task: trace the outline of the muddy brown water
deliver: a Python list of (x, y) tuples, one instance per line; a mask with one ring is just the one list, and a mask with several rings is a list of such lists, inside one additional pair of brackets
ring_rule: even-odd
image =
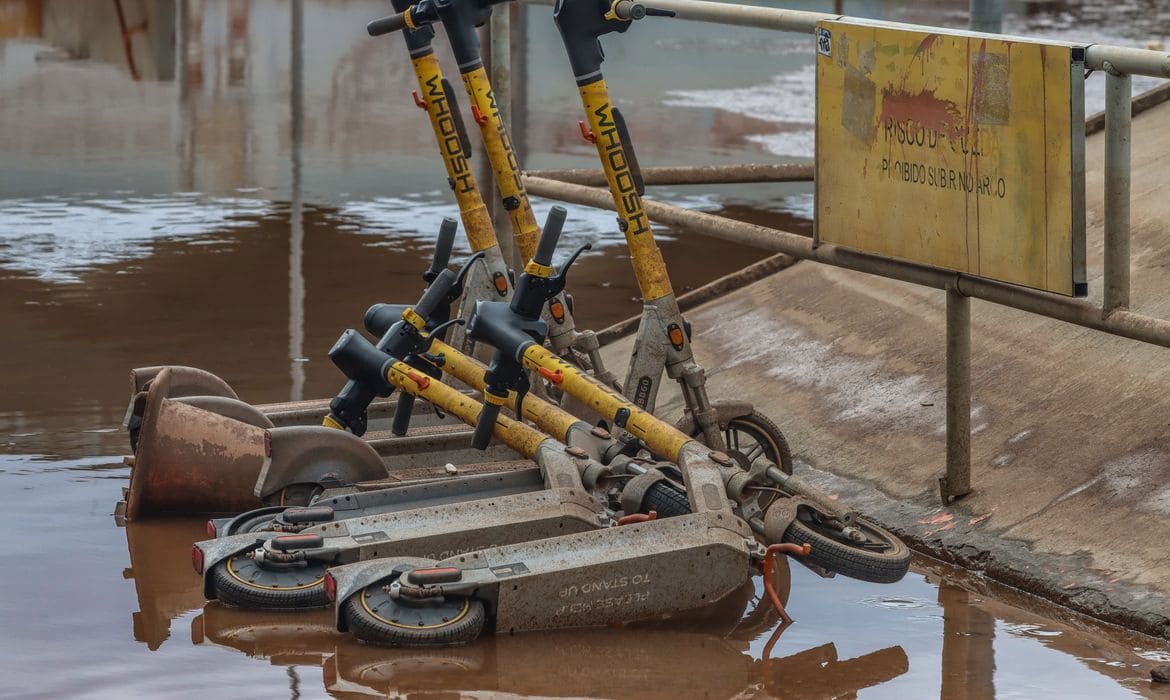
[[(1148, 682), (1148, 668), (1170, 659), (1166, 645), (1080, 618), (924, 559), (896, 586), (820, 579), (799, 565), (780, 569), (782, 588), (797, 623), (775, 638), (776, 618), (760, 601), (759, 580), (714, 607), (678, 619), (607, 629), (505, 636), (446, 651), (400, 652), (366, 647), (332, 631), (328, 614), (260, 615), (205, 603), (189, 561), (190, 544), (205, 533), (198, 517), (115, 526), (110, 512), (128, 478), (121, 421), (130, 367), (162, 363), (185, 363), (219, 372), (250, 402), (326, 396), (340, 381), (323, 353), (372, 301), (412, 300), (441, 215), (452, 212), (425, 120), (410, 101), (411, 81), (399, 43), (366, 39), (361, 28), (387, 4), (370, 0), (123, 2), (0, 0), (0, 483), (6, 496), (0, 545), (0, 697), (335, 697), (470, 695), (609, 697), (1104, 697), (1165, 694)], [(808, 145), (807, 119), (796, 113), (804, 54), (798, 38), (745, 30), (715, 32), (683, 23), (638, 27), (644, 42), (609, 44), (611, 66), (639, 66), (637, 71), (610, 71), (645, 164), (778, 161)], [(526, 107), (515, 138), (531, 167), (591, 166), (591, 150), (575, 136), (578, 106), (544, 8), (532, 8), (524, 61)], [(572, 207), (567, 243), (596, 243), (571, 276), (581, 325), (597, 329), (637, 313), (636, 289), (610, 214)], [(808, 233), (811, 188), (760, 186), (655, 190), (655, 198)], [(662, 245), (678, 292), (761, 259), (760, 251), (662, 229)], [(1050, 3), (1013, 21), (1041, 31), (1066, 28), (1078, 6)], [(960, 24), (963, 2), (935, 4), (915, 21)], [(896, 3), (846, 2), (850, 13), (908, 18)], [(291, 15), (301, 11), (305, 38), (296, 51), (290, 43)], [(132, 34), (127, 51), (116, 11), (119, 4)], [(1146, 41), (1128, 22), (1118, 34)]]

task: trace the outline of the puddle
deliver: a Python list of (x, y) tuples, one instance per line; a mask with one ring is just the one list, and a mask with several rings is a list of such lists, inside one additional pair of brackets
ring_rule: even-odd
[[(21, 697), (180, 696), (197, 687), (203, 697), (380, 697), (402, 695), (629, 697), (1120, 697), (1160, 693), (1148, 680), (1149, 666), (1170, 660), (1170, 647), (1089, 622), (925, 560), (901, 583), (881, 588), (844, 579), (822, 580), (799, 566), (779, 569), (795, 624), (775, 639), (776, 616), (760, 603), (759, 581), (712, 608), (690, 617), (623, 628), (504, 636), (448, 651), (397, 652), (367, 647), (334, 633), (327, 614), (257, 615), (206, 603), (189, 562), (190, 543), (204, 537), (204, 522), (188, 518), (115, 527), (110, 513), (127, 478), (122, 422), (130, 367), (172, 362), (204, 367), (224, 376), (247, 401), (268, 402), (332, 394), (340, 381), (323, 354), (372, 302), (414, 299), (440, 217), (453, 214), (425, 121), (409, 98), (412, 83), (399, 42), (368, 40), (363, 24), (386, 11), (381, 0), (88, 2), (0, 0), (0, 321), (6, 343), (0, 358), (0, 485), (10, 494), (0, 552), (12, 564), (0, 576), (0, 670), (6, 693)], [(806, 37), (662, 21), (638, 26), (641, 42), (607, 43), (611, 65), (639, 65), (640, 71), (610, 71), (644, 164), (769, 162), (810, 153), (811, 141), (800, 100), (808, 93)], [(513, 129), (528, 167), (592, 167), (595, 154), (577, 135), (579, 104), (545, 8), (530, 8), (524, 112)], [(580, 326), (598, 329), (638, 313), (637, 290), (609, 213), (572, 206), (564, 249), (585, 241), (597, 244), (571, 275)], [(657, 199), (808, 234), (813, 203), (809, 185), (654, 189)], [(762, 252), (665, 228), (658, 231), (676, 290), (683, 292), (763, 258)], [(1007, 26), (1059, 34), (1082, 25), (1079, 6), (1048, 2), (1032, 14), (1019, 11)], [(291, 98), (290, 10), (304, 7), (302, 102)], [(950, 1), (917, 10), (915, 22), (961, 24), (966, 3)], [(1140, 44), (1158, 36), (1104, 16), (1090, 28)], [(147, 28), (132, 35), (128, 57), (114, 8)], [(889, 11), (889, 3), (846, 2), (848, 12), (871, 15)], [(711, 51), (720, 57), (687, 72), (675, 68)]]

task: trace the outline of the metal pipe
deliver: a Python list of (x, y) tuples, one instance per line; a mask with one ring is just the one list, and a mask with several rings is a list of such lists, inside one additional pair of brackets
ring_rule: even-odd
[(1086, 52), (1086, 67), (1099, 70), (1112, 70), (1121, 73), (1170, 78), (1170, 52), (1137, 49), (1107, 45), (1090, 45)]
[[(814, 33), (817, 21), (838, 19), (841, 15), (827, 13), (759, 7), (701, 0), (653, 0), (653, 7), (675, 11), (677, 19), (708, 22), (728, 25), (753, 27), (805, 33)], [(525, 3), (540, 5), (553, 5), (555, 0), (520, 0)]]
[[(841, 15), (824, 13), (750, 6), (700, 0), (654, 0), (654, 6), (675, 11), (678, 19), (805, 33), (813, 33), (819, 21), (840, 19)], [(1105, 62), (1110, 62), (1116, 70), (1125, 73), (1170, 78), (1170, 53), (1108, 45), (1090, 45), (1087, 50), (1086, 67), (1103, 70)], [(902, 28), (921, 31), (921, 27), (902, 23), (886, 23), (881, 26), (896, 29)], [(552, 5), (554, 0), (520, 0), (529, 4)]]
[(970, 299), (954, 288), (947, 288), (946, 293), (946, 474), (940, 480), (940, 491), (944, 505), (971, 492), (970, 477), (971, 464), (970, 441), (970, 409), (971, 399), (970, 376)]
[[(647, 186), (673, 185), (695, 185), (774, 182), (804, 182), (813, 180), (814, 169), (812, 164), (738, 164), (730, 165), (653, 167), (641, 168), (640, 172)], [(544, 178), (594, 187), (607, 186), (605, 171), (598, 169), (572, 169), (528, 171), (527, 176)]]
[(1002, 30), (1003, 0), (969, 0), (969, 27), (971, 31), (999, 34)]
[[(826, 264), (940, 289), (954, 288), (961, 294), (1115, 335), (1170, 348), (1170, 322), (1120, 309), (1107, 314), (1099, 307), (1067, 297), (893, 259), (886, 259), (822, 243), (814, 249), (812, 239), (791, 232), (737, 221), (705, 213), (692, 211), (650, 200), (644, 200), (645, 209), (651, 220), (676, 226), (690, 231)], [(527, 176), (526, 184), (531, 194), (612, 211), (612, 198), (607, 190)]]
[(1131, 176), (1131, 107), (1132, 81), (1130, 76), (1109, 70), (1106, 74), (1105, 145), (1104, 180), (1104, 304), (1106, 312), (1130, 307), (1130, 208)]

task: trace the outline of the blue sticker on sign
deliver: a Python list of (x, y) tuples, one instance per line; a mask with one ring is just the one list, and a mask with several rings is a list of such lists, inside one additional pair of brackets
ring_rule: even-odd
[(831, 33), (829, 29), (821, 27), (817, 29), (817, 53), (830, 57), (831, 57)]

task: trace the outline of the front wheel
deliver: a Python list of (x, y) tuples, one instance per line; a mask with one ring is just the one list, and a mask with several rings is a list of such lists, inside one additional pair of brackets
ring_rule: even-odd
[(442, 602), (407, 605), (392, 597), (386, 589), (386, 580), (366, 587), (345, 602), (343, 609), (350, 631), (362, 641), (380, 645), (398, 647), (427, 647), (461, 645), (474, 640), (482, 632), (485, 622), (485, 608), (480, 600), (468, 597), (449, 595)]
[(799, 545), (808, 544), (811, 548), (806, 560), (829, 571), (852, 578), (873, 583), (893, 583), (902, 579), (909, 569), (912, 553), (899, 538), (867, 519), (858, 517), (852, 526), (859, 534), (858, 539), (851, 539), (844, 533), (831, 527), (815, 514), (801, 507), (797, 517), (783, 534), (783, 541)]
[(245, 550), (216, 565), (210, 575), (216, 598), (227, 605), (249, 609), (286, 610), (326, 607), (331, 603), (325, 593), (324, 584), (325, 564), (308, 561), (304, 566), (283, 568), (267, 567), (257, 563)]

